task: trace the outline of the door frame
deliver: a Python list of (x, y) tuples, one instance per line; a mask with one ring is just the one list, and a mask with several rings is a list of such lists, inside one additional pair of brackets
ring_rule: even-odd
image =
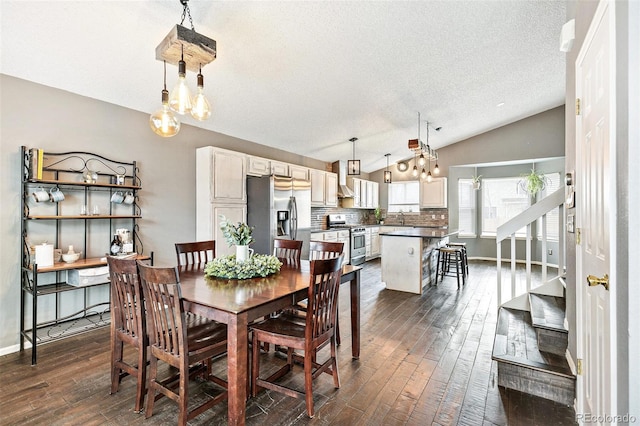
[[(593, 38), (598, 25), (608, 10), (609, 28), (609, 90), (610, 94), (609, 117), (610, 121), (609, 132), (609, 178), (610, 182), (609, 201), (610, 205), (609, 218), (609, 228), (610, 302), (609, 306), (610, 332), (610, 356), (611, 366), (609, 370), (612, 374), (609, 405), (613, 411), (617, 410), (617, 358), (616, 351), (617, 347), (616, 270), (617, 252), (616, 254), (617, 207), (615, 187), (617, 189), (616, 148), (616, 129), (617, 125), (616, 114), (616, 57), (615, 2), (608, 0), (600, 0), (575, 62), (575, 88), (576, 98), (581, 98), (583, 91), (578, 73), (579, 67)], [(585, 355), (584, 298), (586, 289), (584, 281), (582, 251), (577, 247), (576, 252), (576, 353), (578, 361), (583, 360)], [(585, 390), (584, 374), (578, 374), (576, 382), (576, 414), (585, 414), (584, 400)], [(582, 133), (582, 121), (580, 117), (576, 117), (575, 147), (576, 151), (576, 182), (582, 179), (582, 170), (577, 170), (580, 160), (577, 155)], [(582, 228), (582, 213), (580, 204), (576, 202), (576, 223), (578, 228)], [(578, 192), (577, 196), (586, 196)], [(578, 419), (579, 424), (584, 423)], [(576, 184), (576, 189), (581, 188)]]

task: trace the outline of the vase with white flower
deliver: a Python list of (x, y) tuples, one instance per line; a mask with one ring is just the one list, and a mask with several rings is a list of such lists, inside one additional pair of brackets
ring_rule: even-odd
[(227, 220), (224, 215), (220, 215), (220, 228), (222, 231), (225, 239), (229, 246), (236, 245), (236, 262), (240, 263), (246, 261), (254, 251), (249, 247), (250, 244), (255, 241), (252, 235), (253, 228), (249, 227), (246, 223), (241, 222), (233, 223)]

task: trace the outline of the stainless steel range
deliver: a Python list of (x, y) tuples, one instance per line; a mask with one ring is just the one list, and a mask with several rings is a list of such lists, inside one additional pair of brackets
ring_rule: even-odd
[(364, 263), (366, 254), (365, 237), (365, 228), (361, 225), (346, 224), (346, 215), (342, 214), (328, 214), (328, 228), (332, 230), (343, 229), (349, 229), (350, 233), (350, 263), (353, 265), (359, 265)]

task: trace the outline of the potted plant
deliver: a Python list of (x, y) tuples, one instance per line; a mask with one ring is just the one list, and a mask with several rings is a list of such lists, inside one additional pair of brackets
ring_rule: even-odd
[(472, 176), (472, 185), (474, 190), (479, 190), (481, 186), (480, 179), (482, 176), (483, 175), (479, 175), (477, 176)]
[(532, 168), (530, 173), (521, 175), (522, 179), (519, 183), (520, 188), (531, 195), (531, 196), (535, 196), (539, 191), (543, 190), (546, 186), (546, 182), (547, 178), (541, 173), (536, 172), (535, 169)]
[(249, 253), (254, 251), (247, 246), (256, 240), (251, 236), (253, 228), (249, 227), (246, 223), (238, 222), (235, 224), (228, 221), (224, 215), (220, 215), (220, 228), (222, 231), (225, 239), (229, 246), (236, 245), (236, 262), (242, 262), (249, 258)]
[(379, 205), (374, 211), (374, 215), (377, 223), (383, 223), (382, 216), (382, 212)]

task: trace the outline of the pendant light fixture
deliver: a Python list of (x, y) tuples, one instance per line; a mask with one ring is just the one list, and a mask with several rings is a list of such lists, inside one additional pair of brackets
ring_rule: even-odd
[(353, 146), (353, 155), (352, 160), (348, 160), (347, 165), (348, 175), (360, 175), (360, 160), (356, 160), (355, 157), (355, 142), (359, 139), (355, 137), (354, 137), (350, 139), (348, 139), (352, 142)]
[(387, 184), (392, 182), (392, 174), (390, 170), (389, 169), (389, 158), (390, 154), (388, 153), (384, 155), (387, 159), (387, 166), (385, 171), (384, 172), (384, 183), (388, 183)]
[[(410, 150), (414, 151), (415, 163), (412, 173), (413, 176), (431, 182), (434, 174), (439, 176), (440, 170), (438, 163), (438, 153), (430, 147), (429, 140), (429, 126), (431, 125), (427, 120), (427, 140), (425, 145), (420, 138), (421, 123), (420, 112), (418, 112), (418, 139), (410, 139), (408, 142), (408, 146)], [(430, 165), (431, 161), (435, 161), (435, 166), (432, 174)], [(439, 132), (443, 127), (438, 127), (434, 129)], [(418, 166), (419, 166), (423, 169), (419, 172)]]
[(210, 105), (203, 92), (204, 84), (204, 80), (203, 76), (201, 72), (201, 65), (197, 77), (197, 83), (198, 91), (197, 95), (193, 99), (192, 103), (191, 116), (200, 121), (203, 121), (207, 119), (211, 116), (211, 109)]
[(176, 135), (180, 129), (180, 123), (169, 107), (169, 93), (166, 87), (166, 61), (164, 61), (164, 87), (162, 91), (162, 105), (161, 109), (152, 114), (150, 117), (149, 123), (152, 130), (157, 134), (163, 137), (171, 137)]
[[(207, 120), (211, 115), (211, 107), (203, 92), (204, 85), (202, 71), (202, 67), (216, 59), (217, 53), (216, 41), (195, 31), (187, 0), (178, 0), (183, 5), (183, 10), (180, 23), (174, 26), (156, 48), (156, 59), (164, 61), (165, 65), (165, 88), (163, 92), (163, 109), (153, 114), (150, 123), (153, 131), (164, 137), (173, 136), (179, 131), (180, 123), (170, 110), (180, 114), (190, 113), (197, 120)], [(166, 89), (166, 62), (178, 66), (178, 82), (170, 94)], [(186, 82), (186, 70), (198, 72), (197, 77), (198, 88), (196, 96), (192, 98)], [(187, 16), (191, 25), (191, 29), (182, 26)]]
[(171, 93), (169, 104), (172, 110), (179, 114), (183, 115), (191, 111), (192, 107), (191, 98), (191, 93), (186, 83), (186, 63), (184, 60), (184, 48), (182, 45), (181, 50), (181, 58), (178, 64), (178, 81)]

